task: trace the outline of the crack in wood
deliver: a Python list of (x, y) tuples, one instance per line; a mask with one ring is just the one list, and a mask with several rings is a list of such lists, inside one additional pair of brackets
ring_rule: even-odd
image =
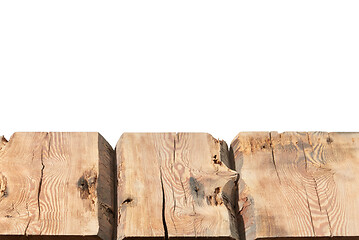
[(162, 169), (160, 165), (160, 179), (162, 191), (162, 219), (164, 230), (164, 239), (167, 240), (168, 240), (168, 230), (166, 222), (165, 213), (165, 194), (162, 175)]
[(26, 203), (25, 208), (27, 211), (27, 215), (29, 219), (29, 220), (26, 226), (24, 231), (24, 235), (27, 236), (27, 231), (31, 221), (30, 214), (28, 208), (28, 203)]
[(280, 179), (276, 164), (275, 159), (274, 149), (272, 141), (272, 134), (273, 133), (269, 132), (270, 144), (272, 159), (273, 164), (278, 178), (280, 185), (281, 183), (281, 179)]
[(315, 190), (317, 198), (320, 211), (321, 213), (322, 211), (322, 207), (320, 201), (319, 193), (318, 192), (318, 187), (317, 182), (314, 176), (312, 176), (315, 186)]
[(43, 171), (45, 167), (43, 159), (43, 149), (41, 149), (41, 159), (40, 157), (41, 162), (41, 166), (40, 177), (38, 189), (37, 199), (38, 211), (38, 219), (40, 219), (41, 210), (40, 209), (40, 195), (42, 186), (43, 178)]
[(311, 208), (310, 207), (308, 194), (306, 189), (305, 185), (302, 185), (305, 191), (306, 197), (307, 206), (309, 211), (309, 215), (311, 223), (311, 225), (314, 236), (316, 236), (316, 234), (313, 220)]
[(24, 231), (24, 235), (27, 236), (27, 231), (31, 221), (31, 220), (30, 218), (26, 226)]
[[(318, 191), (318, 184), (316, 179), (313, 175), (313, 174), (308, 172), (307, 165), (307, 157), (305, 152), (303, 142), (302, 145), (302, 149), (306, 164), (306, 172), (312, 177), (314, 184), (315, 191), (319, 208), (320, 212), (322, 212), (322, 206), (320, 201), (320, 197)], [(327, 209), (325, 207), (326, 216), (327, 218), (330, 235), (331, 236), (332, 236), (332, 232), (331, 225)], [(310, 134), (306, 133), (309, 145), (312, 147), (312, 151), (314, 151), (314, 149), (310, 141), (309, 135)], [(326, 196), (327, 196), (326, 190), (325, 192)], [(329, 133), (328, 134), (329, 136)]]

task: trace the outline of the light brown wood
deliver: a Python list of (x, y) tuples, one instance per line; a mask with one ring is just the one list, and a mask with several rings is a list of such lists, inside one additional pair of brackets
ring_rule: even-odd
[(359, 182), (359, 133), (330, 133), (318, 132), (304, 133), (288, 132), (279, 134), (275, 132), (251, 132), (249, 133), (240, 133), (231, 144), (235, 160), (235, 168), (240, 174), (241, 178), (239, 182), (239, 218), (241, 227), (246, 229), (244, 236), (246, 240), (271, 238), (276, 237), (280, 238), (293, 237), (325, 237), (338, 236), (342, 237), (359, 236), (359, 192), (356, 187)]
[(114, 182), (114, 152), (109, 144), (97, 133), (15, 133), (8, 142), (1, 140), (0, 149), (0, 239), (21, 239), (20, 236), (45, 239), (113, 239), (115, 189)]
[(116, 150), (118, 166), (118, 235), (120, 239), (129, 238), (151, 237), (166, 238), (198, 237), (232, 239), (238, 238), (237, 225), (235, 218), (233, 195), (235, 183), (238, 179), (238, 174), (227, 167), (222, 161), (228, 161), (228, 152), (224, 143), (215, 139), (207, 133), (124, 133), (117, 145)]

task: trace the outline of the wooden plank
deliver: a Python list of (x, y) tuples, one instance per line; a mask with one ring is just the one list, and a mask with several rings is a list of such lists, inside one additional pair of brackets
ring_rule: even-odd
[(119, 210), (118, 235), (120, 239), (148, 237), (155, 238), (170, 238), (195, 237), (233, 239), (238, 238), (237, 225), (234, 218), (233, 199), (234, 183), (238, 178), (238, 174), (226, 167), (221, 160), (228, 160), (227, 150), (223, 148), (224, 144), (208, 134), (200, 133), (124, 133), (117, 145), (116, 150), (118, 165), (118, 202)]
[(97, 133), (15, 133), (8, 142), (2, 140), (3, 146), (0, 151), (0, 239), (18, 239), (31, 237), (35, 239), (112, 239), (114, 231), (114, 218), (113, 213), (115, 196), (114, 189), (114, 153), (110, 145)]
[(359, 133), (332, 133), (316, 132), (306, 133), (288, 132), (279, 134), (275, 132), (251, 132), (249, 133), (239, 133), (231, 145), (235, 161), (235, 168), (240, 174), (238, 203), (240, 224), (245, 231), (245, 240), (255, 239), (301, 237), (342, 237), (359, 236), (359, 213), (356, 209), (359, 204), (359, 193), (356, 185), (359, 181)]

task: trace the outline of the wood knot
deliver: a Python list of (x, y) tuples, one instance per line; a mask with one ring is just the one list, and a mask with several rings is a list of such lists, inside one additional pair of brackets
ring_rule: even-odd
[(190, 177), (189, 182), (191, 191), (191, 195), (193, 196), (194, 201), (196, 204), (201, 206), (202, 205), (202, 201), (204, 198), (205, 197), (204, 188), (203, 184), (198, 181), (198, 180), (193, 177)]
[(213, 158), (213, 163), (216, 164), (222, 165), (222, 163), (217, 157), (217, 155), (214, 155)]
[(328, 144), (331, 144), (333, 141), (334, 140), (330, 137), (329, 136), (326, 140)]
[(118, 209), (120, 209), (128, 207), (132, 207), (136, 205), (135, 199), (131, 198), (132, 197), (127, 197), (126, 199), (122, 201), (123, 202), (119, 204)]
[(207, 196), (207, 201), (208, 205), (214, 206), (223, 205), (223, 200), (221, 192), (221, 187), (216, 187), (212, 195)]
[(96, 172), (92, 170), (87, 170), (89, 171), (85, 171), (83, 175), (79, 178), (78, 182), (78, 186), (80, 193), (80, 197), (83, 199), (90, 199), (90, 197), (93, 201), (95, 197), (96, 199), (96, 188), (97, 178), (97, 174)]
[(126, 199), (122, 202), (122, 206), (124, 204), (128, 204), (132, 202), (134, 200), (132, 198), (128, 198)]
[(8, 195), (7, 183), (7, 179), (1, 172), (0, 175), (0, 199), (4, 198), (2, 197), (7, 197)]

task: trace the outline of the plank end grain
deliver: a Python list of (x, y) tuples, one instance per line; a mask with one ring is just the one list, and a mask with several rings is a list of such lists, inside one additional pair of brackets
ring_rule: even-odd
[(78, 133), (42, 132), (40, 133), (15, 133), (0, 151), (0, 172), (1, 185), (6, 182), (6, 194), (0, 198), (0, 239), (8, 239), (15, 237), (20, 240), (19, 236), (36, 239), (112, 239), (113, 231), (113, 216), (101, 214), (102, 208), (114, 209), (114, 188), (111, 180), (114, 176), (113, 151), (101, 136), (97, 133)]
[(238, 239), (237, 224), (235, 220), (232, 196), (238, 174), (226, 166), (223, 161), (228, 161), (228, 152), (223, 150), (223, 143), (204, 133), (126, 133), (121, 136), (116, 148), (118, 187), (118, 233), (119, 239), (130, 238), (136, 239), (141, 237), (152, 238), (201, 238)]
[(313, 238), (332, 239), (354, 239), (359, 236), (358, 213), (355, 209), (359, 206), (359, 193), (356, 185), (359, 181), (359, 133), (287, 132), (282, 133), (272, 132), (250, 132), (238, 134), (231, 145), (235, 162), (235, 169), (240, 173), (238, 205), (239, 209), (238, 217), (242, 219), (242, 226), (245, 231), (244, 236), (246, 240), (259, 239), (309, 239)]

